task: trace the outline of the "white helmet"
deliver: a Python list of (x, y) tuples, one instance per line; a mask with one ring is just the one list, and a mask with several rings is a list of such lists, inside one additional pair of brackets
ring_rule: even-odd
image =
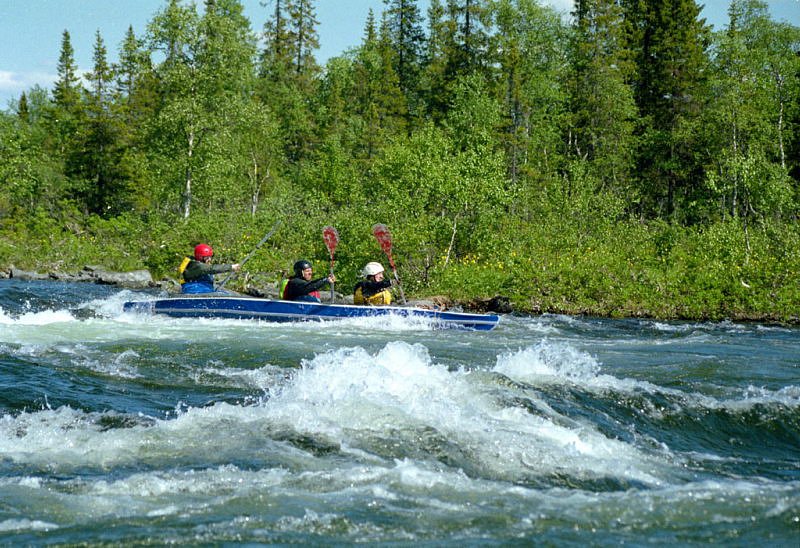
[(379, 273), (384, 272), (384, 268), (380, 263), (376, 262), (369, 262), (364, 268), (362, 272), (364, 276), (373, 276)]

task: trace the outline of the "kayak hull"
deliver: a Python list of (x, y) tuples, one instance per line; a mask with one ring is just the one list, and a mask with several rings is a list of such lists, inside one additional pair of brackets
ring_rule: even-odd
[(145, 301), (132, 301), (124, 303), (123, 311), (165, 315), (180, 318), (199, 318), (253, 319), (274, 322), (311, 321), (332, 320), (350, 318), (395, 316), (427, 320), (431, 322), (435, 327), (477, 330), (490, 330), (497, 326), (500, 318), (496, 315), (434, 310), (412, 307), (392, 306), (378, 307), (304, 302), (266, 299), (232, 296), (184, 296)]

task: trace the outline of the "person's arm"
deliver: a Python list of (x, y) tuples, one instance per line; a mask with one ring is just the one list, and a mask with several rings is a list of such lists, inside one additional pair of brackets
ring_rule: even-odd
[(238, 271), (241, 265), (237, 264), (221, 264), (217, 265), (211, 264), (213, 265), (206, 265), (211, 267), (211, 272), (215, 274), (220, 273), (232, 271)]
[(390, 288), (393, 284), (392, 279), (385, 279), (379, 282), (375, 281), (367, 282), (372, 284), (376, 291), (377, 292), (384, 289)]
[(189, 281), (195, 280), (207, 274), (214, 274), (231, 271), (232, 270), (238, 270), (239, 266), (238, 264), (221, 264), (217, 265), (195, 260), (191, 260), (184, 272), (183, 275), (184, 280)]
[(331, 276), (325, 276), (327, 277), (316, 279), (318, 280), (313, 280), (308, 284), (313, 284), (313, 288), (310, 289), (309, 292), (321, 289), (324, 286), (329, 284), (331, 280)]
[(289, 300), (308, 294), (321, 288), (329, 282), (329, 277), (322, 278), (310, 281), (306, 281), (301, 278), (293, 277), (288, 282), (286, 290), (286, 295)]
[(383, 290), (392, 287), (392, 280), (385, 279), (379, 282), (372, 280), (365, 280), (361, 281), (362, 293), (365, 297), (369, 297), (378, 293)]

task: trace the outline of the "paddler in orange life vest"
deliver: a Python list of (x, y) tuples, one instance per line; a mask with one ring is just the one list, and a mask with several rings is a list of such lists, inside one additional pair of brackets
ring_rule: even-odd
[(362, 272), (364, 280), (358, 282), (354, 289), (354, 304), (359, 305), (370, 305), (374, 306), (387, 305), (391, 304), (392, 298), (390, 289), (392, 285), (391, 280), (384, 279), (385, 272), (383, 266), (377, 262), (369, 262), (364, 268)]
[(213, 249), (207, 244), (201, 243), (196, 246), (194, 250), (194, 259), (186, 257), (179, 268), (181, 276), (181, 292), (185, 294), (194, 294), (215, 292), (214, 285), (214, 274), (240, 270), (240, 264), (227, 264), (213, 265), (211, 262), (213, 255)]
[(331, 283), (335, 283), (335, 276), (332, 274), (325, 277), (312, 280), (313, 270), (311, 263), (305, 260), (300, 260), (294, 263), (294, 276), (290, 277), (284, 287), (281, 293), (282, 299), (286, 300), (312, 302), (320, 302), (320, 289), (327, 284)]

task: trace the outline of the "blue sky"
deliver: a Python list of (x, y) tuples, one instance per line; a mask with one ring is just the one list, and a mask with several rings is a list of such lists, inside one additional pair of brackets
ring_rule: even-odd
[[(143, 36), (147, 24), (154, 14), (166, 5), (166, 0), (0, 0), (0, 109), (5, 109), (9, 101), (36, 84), (50, 89), (55, 77), (62, 33), (65, 29), (69, 31), (79, 71), (91, 70), (95, 31), (99, 30), (104, 40), (110, 61), (116, 60), (117, 52), (128, 26), (132, 25), (137, 36)], [(317, 0), (317, 18), (319, 22), (320, 49), (316, 55), (322, 64), (329, 58), (359, 44), (368, 12), (371, 7), (377, 16), (384, 7), (383, 0)], [(787, 21), (800, 26), (800, 0), (773, 0), (767, 2), (774, 19)], [(703, 16), (718, 29), (724, 27), (729, 0), (706, 0)], [(261, 6), (262, 0), (241, 0), (254, 31), (260, 31), (268, 14), (268, 8)], [(564, 13), (572, 9), (572, 0), (543, 0)], [(424, 11), (430, 3), (426, 0), (420, 0), (420, 8)]]

